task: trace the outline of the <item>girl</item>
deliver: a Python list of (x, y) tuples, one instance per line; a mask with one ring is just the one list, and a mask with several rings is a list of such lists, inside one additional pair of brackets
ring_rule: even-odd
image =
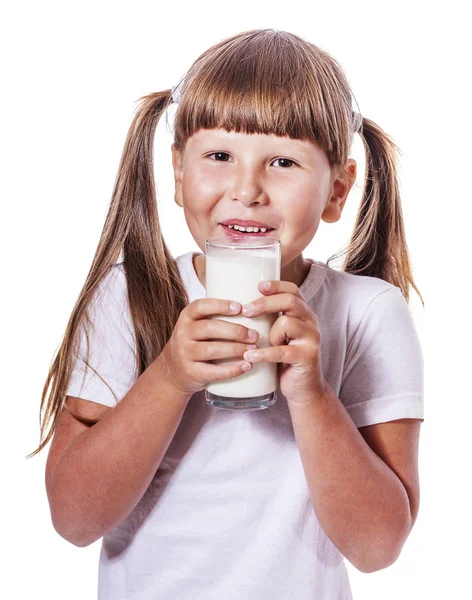
[[(65, 337), (49, 373), (42, 395), (42, 443), (32, 456), (52, 440), (46, 467), (46, 484), (53, 525), (60, 535), (79, 547), (102, 539), (98, 598), (109, 600), (348, 599), (351, 594), (343, 556), (364, 573), (383, 569), (396, 561), (417, 517), (419, 501), (417, 459), (419, 431), (423, 415), (423, 357), (408, 305), (410, 285), (415, 289), (405, 238), (396, 169), (396, 145), (379, 126), (352, 110), (352, 92), (338, 63), (325, 52), (291, 33), (269, 29), (244, 32), (218, 43), (198, 57), (176, 89), (145, 95), (130, 127), (105, 225), (89, 275), (70, 318)], [(237, 227), (256, 226), (282, 241), (282, 281), (268, 281), (250, 307), (205, 296), (205, 255), (191, 252), (173, 259), (160, 232), (153, 176), (153, 137), (159, 119), (173, 101), (177, 103), (172, 151), (176, 201), (183, 209), (190, 231), (203, 253), (206, 238), (237, 235)], [(356, 177), (356, 162), (348, 157), (355, 131), (362, 135), (367, 155), (364, 192), (342, 272), (302, 255), (321, 222), (337, 222)], [(280, 391), (276, 405), (261, 411), (217, 410), (206, 405), (203, 388), (211, 381), (235, 377), (260, 361), (278, 362)], [(248, 316), (281, 312), (270, 332), (270, 347), (257, 350), (257, 332), (210, 316), (242, 313)], [(215, 365), (211, 360), (234, 357), (233, 364)]]

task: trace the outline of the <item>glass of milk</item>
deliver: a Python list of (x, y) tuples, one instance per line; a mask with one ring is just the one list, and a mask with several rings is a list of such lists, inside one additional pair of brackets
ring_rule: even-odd
[[(212, 239), (206, 241), (206, 297), (234, 300), (242, 304), (252, 302), (263, 295), (258, 289), (258, 283), (263, 280), (280, 280), (281, 258), (281, 244), (279, 240), (264, 236), (241, 235), (233, 239)], [(211, 406), (221, 408), (243, 410), (254, 410), (263, 409), (273, 405), (276, 401), (277, 377), (277, 363), (255, 363), (250, 370), (236, 377), (212, 382), (207, 385), (205, 392), (206, 402)], [(241, 324), (258, 332), (257, 348), (270, 347), (269, 332), (278, 315), (274, 313), (254, 317), (236, 316), (216, 316), (211, 318), (219, 319)], [(233, 359), (215, 359), (214, 364), (239, 362), (240, 356)]]

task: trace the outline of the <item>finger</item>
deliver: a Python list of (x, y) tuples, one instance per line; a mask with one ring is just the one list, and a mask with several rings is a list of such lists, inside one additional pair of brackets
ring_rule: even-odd
[(303, 295), (301, 294), (300, 290), (296, 284), (292, 282), (280, 280), (264, 280), (258, 283), (258, 290), (267, 295), (278, 293), (290, 293), (299, 297), (303, 299)]
[[(319, 350), (321, 346), (321, 335), (317, 326), (313, 323), (308, 326), (298, 319), (282, 315), (274, 324), (270, 332), (269, 339), (271, 346), (248, 351), (243, 354), (243, 358), (251, 362), (285, 362), (291, 364), (297, 364), (307, 360), (308, 356), (311, 360), (319, 354)], [(286, 343), (287, 340), (294, 340), (290, 345)]]
[(192, 324), (191, 335), (192, 339), (197, 340), (206, 340), (213, 339), (232, 340), (242, 342), (253, 343), (257, 341), (258, 337), (258, 332), (254, 329), (249, 328), (241, 324), (228, 321), (221, 318), (216, 317), (197, 321)]
[(314, 317), (314, 313), (300, 296), (289, 293), (279, 293), (269, 296), (264, 296), (242, 307), (242, 316), (255, 317), (262, 314), (282, 312), (290, 316), (296, 317), (304, 321), (312, 321)]
[(206, 318), (212, 315), (235, 315), (239, 313), (241, 309), (241, 304), (228, 299), (207, 298), (204, 298), (193, 301), (184, 309), (186, 317), (190, 320), (197, 320)]
[(272, 346), (277, 346), (286, 344), (288, 341), (305, 338), (312, 335), (316, 337), (316, 332), (314, 331), (314, 327), (297, 318), (284, 314), (278, 317), (271, 329), (269, 333), (269, 341)]
[(240, 376), (252, 368), (252, 364), (248, 361), (242, 360), (243, 361), (238, 361), (220, 365), (209, 364), (203, 363), (199, 364), (199, 373), (207, 382), (218, 381)]
[(256, 349), (256, 344), (250, 344), (219, 342), (194, 342), (189, 345), (188, 352), (188, 358), (193, 361), (205, 362), (208, 361), (233, 358), (242, 360), (243, 353), (250, 349)]
[(255, 350), (249, 350), (243, 354), (243, 358), (249, 362), (254, 363), (278, 363), (297, 364), (303, 362), (304, 353), (303, 346), (291, 345), (284, 345), (280, 346), (272, 346)]

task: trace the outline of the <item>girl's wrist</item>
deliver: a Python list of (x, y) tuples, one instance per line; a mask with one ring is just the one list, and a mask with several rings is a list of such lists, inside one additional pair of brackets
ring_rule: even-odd
[(173, 396), (177, 402), (180, 402), (184, 404), (188, 403), (192, 395), (190, 392), (180, 389), (175, 383), (175, 379), (172, 374), (164, 347), (164, 349), (154, 362), (149, 367), (152, 371), (159, 389), (159, 394), (164, 393)]

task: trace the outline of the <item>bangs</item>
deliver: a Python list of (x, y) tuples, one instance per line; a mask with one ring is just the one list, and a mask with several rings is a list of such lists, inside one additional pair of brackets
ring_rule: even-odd
[(339, 122), (340, 116), (335, 104), (330, 101), (329, 93), (334, 87), (324, 69), (314, 70), (314, 59), (307, 55), (306, 42), (302, 50), (291, 37), (279, 33), (261, 42), (261, 31), (253, 39), (249, 36), (242, 44), (240, 38), (237, 44), (228, 42), (207, 51), (192, 67), (181, 84), (181, 99), (178, 106), (175, 119), (176, 144), (186, 140), (199, 130), (217, 128), (250, 134), (273, 134), (316, 143), (325, 151), (331, 161), (336, 159), (336, 136), (341, 132), (331, 124)]

